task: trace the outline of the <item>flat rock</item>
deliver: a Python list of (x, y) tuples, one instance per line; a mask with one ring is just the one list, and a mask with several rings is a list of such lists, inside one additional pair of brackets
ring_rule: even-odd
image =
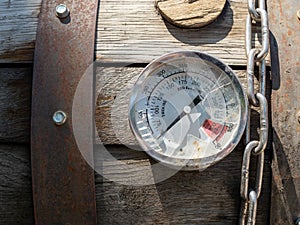
[(176, 26), (186, 28), (199, 28), (204, 26), (214, 21), (221, 13), (225, 5), (226, 0), (155, 0), (156, 7), (162, 16), (169, 22)]

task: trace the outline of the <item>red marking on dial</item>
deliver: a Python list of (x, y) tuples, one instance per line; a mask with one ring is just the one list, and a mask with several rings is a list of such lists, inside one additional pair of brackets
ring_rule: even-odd
[(203, 128), (206, 133), (210, 138), (215, 139), (218, 141), (223, 137), (226, 132), (228, 127), (218, 123), (211, 121), (213, 120), (206, 119), (203, 125)]

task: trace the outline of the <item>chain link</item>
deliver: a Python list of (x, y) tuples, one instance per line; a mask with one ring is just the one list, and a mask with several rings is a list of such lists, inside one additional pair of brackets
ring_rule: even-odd
[(250, 102), (253, 106), (260, 106), (256, 97), (256, 93), (254, 91), (254, 72), (255, 60), (255, 56), (258, 54), (259, 50), (254, 48), (255, 49), (251, 49), (248, 55), (247, 68), (247, 73), (248, 87), (247, 92), (248, 98)]
[[(257, 9), (255, 0), (248, 0), (248, 14), (246, 20), (246, 40), (245, 47), (247, 58), (247, 78), (248, 82), (247, 95), (251, 106), (260, 107), (260, 125), (259, 140), (251, 140), (250, 133), (250, 113), (248, 117), (246, 132), (246, 140), (247, 144), (245, 148), (242, 165), (241, 174), (241, 181), (240, 194), (242, 199), (239, 224), (242, 225), (249, 225), (255, 225), (257, 209), (257, 202), (260, 196), (262, 187), (264, 163), (264, 151), (267, 145), (268, 137), (268, 105), (266, 97), (266, 67), (265, 58), (269, 51), (269, 35), (268, 18), (265, 0), (258, 0), (258, 7)], [(260, 49), (251, 47), (254, 41), (252, 38), (252, 30), (254, 24), (260, 24), (261, 28), (262, 45)], [(249, 169), (251, 162), (251, 155), (256, 155), (258, 159), (257, 161), (255, 186), (249, 189), (249, 181), (250, 173)], [(259, 64), (259, 74), (260, 88), (258, 93), (255, 93), (254, 80), (255, 70), (254, 72), (255, 63)]]

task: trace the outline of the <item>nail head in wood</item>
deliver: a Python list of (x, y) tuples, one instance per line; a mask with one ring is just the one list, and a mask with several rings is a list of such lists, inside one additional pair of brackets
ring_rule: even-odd
[(155, 0), (156, 7), (161, 15), (169, 22), (176, 26), (184, 28), (199, 28), (209, 24), (213, 22), (221, 14), (227, 0)]

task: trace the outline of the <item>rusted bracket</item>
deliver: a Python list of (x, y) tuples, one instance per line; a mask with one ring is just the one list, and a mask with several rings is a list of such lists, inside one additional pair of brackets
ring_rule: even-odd
[(280, 224), (290, 225), (299, 224), (295, 222), (300, 219), (300, 165), (299, 161), (300, 147), (300, 122), (299, 118), (300, 112), (300, 104), (299, 100), (300, 86), (300, 59), (299, 54), (300, 32), (300, 19), (298, 16), (300, 8), (300, 0), (268, 0), (268, 10), (271, 35), (271, 46), (272, 99), (272, 117), (274, 154), (272, 165), (272, 188), (271, 207), (270, 224), (275, 225), (282, 225)]
[[(63, 2), (53, 0), (44, 0), (42, 4), (38, 27), (35, 54), (33, 84), (32, 107), (31, 136), (31, 146), (34, 208), (35, 214), (35, 223), (43, 225), (66, 224), (91, 225), (96, 224), (96, 212), (94, 178), (94, 171), (83, 158), (77, 146), (72, 129), (72, 106), (74, 94), (78, 83), (87, 68), (93, 61), (96, 24), (96, 19), (98, 4), (97, 0), (64, 1), (63, 3), (69, 8), (69, 14), (62, 6), (56, 10), (56, 6)], [(81, 149), (91, 160), (93, 156), (92, 147), (92, 140), (87, 140), (85, 149)], [(55, 119), (52, 117), (57, 111)], [(93, 107), (92, 101), (89, 106)], [(92, 113), (93, 110), (86, 110)]]

